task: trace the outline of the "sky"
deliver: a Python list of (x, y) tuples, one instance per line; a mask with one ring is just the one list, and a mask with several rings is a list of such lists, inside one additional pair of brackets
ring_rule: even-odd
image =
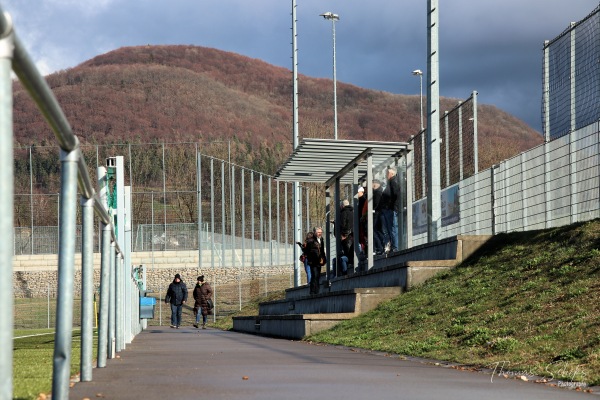
[[(96, 56), (125, 46), (150, 45), (197, 45), (233, 52), (292, 70), (292, 0), (0, 0), (0, 9), (11, 14), (17, 35), (43, 75), (73, 67)], [(466, 100), (474, 90), (479, 93), (478, 103), (494, 105), (523, 120), (534, 129), (541, 131), (542, 59), (543, 43), (559, 35), (573, 22), (583, 19), (600, 4), (597, 0), (439, 0), (439, 40), (440, 96)], [(414, 69), (423, 70), (424, 95), (427, 79), (427, 0), (297, 0), (298, 72), (307, 76), (332, 79), (333, 75), (333, 40), (332, 23), (319, 15), (325, 12), (337, 13), (340, 19), (335, 23), (336, 81), (397, 94), (420, 95), (419, 77), (411, 74)]]

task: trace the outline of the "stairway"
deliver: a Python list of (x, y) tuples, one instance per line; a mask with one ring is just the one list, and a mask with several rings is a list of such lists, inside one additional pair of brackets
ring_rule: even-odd
[(308, 285), (286, 289), (285, 299), (260, 303), (258, 316), (241, 316), (233, 318), (233, 331), (291, 339), (298, 339), (332, 327), (342, 321), (373, 309), (380, 303), (391, 299), (410, 289), (443, 271), (449, 270), (477, 251), (492, 236), (457, 236), (376, 258), (374, 267), (370, 270), (352, 273), (329, 281), (323, 280), (321, 284), (321, 293), (317, 295), (310, 295)]

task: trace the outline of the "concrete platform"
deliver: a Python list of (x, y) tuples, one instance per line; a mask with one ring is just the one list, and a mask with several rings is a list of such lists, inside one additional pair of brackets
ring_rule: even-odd
[(243, 332), (292, 339), (299, 339), (322, 330), (331, 328), (337, 323), (373, 309), (380, 303), (391, 299), (411, 289), (443, 271), (451, 269), (473, 254), (493, 236), (466, 236), (462, 235), (377, 257), (374, 268), (366, 271), (350, 271), (348, 275), (328, 280), (322, 279), (320, 294), (310, 295), (308, 285), (286, 289), (285, 299), (260, 303), (258, 316), (240, 317), (233, 317), (233, 330)]

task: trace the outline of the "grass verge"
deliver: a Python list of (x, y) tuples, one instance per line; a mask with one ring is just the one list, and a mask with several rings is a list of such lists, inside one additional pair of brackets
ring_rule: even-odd
[[(600, 221), (595, 221), (546, 230), (498, 235), (471, 258), (457, 267), (390, 301), (383, 303), (374, 310), (305, 339), (309, 341), (380, 351), (409, 356), (422, 357), (480, 367), (494, 368), (527, 376), (543, 376), (560, 383), (586, 382), (591, 386), (600, 385)], [(258, 315), (258, 302), (283, 298), (283, 293), (275, 293), (267, 299), (259, 299), (236, 315)], [(222, 318), (216, 325), (223, 329), (232, 329), (231, 318)]]
[[(14, 340), (13, 367), (13, 393), (14, 399), (21, 400), (37, 399), (40, 394), (47, 394), (51, 392), (52, 386), (53, 354), (54, 350), (54, 330), (14, 330), (14, 337), (42, 334), (38, 336), (28, 337)], [(79, 374), (80, 354), (81, 350), (80, 343), (80, 331), (73, 331), (71, 366), (70, 376)], [(96, 358), (97, 345), (94, 341), (93, 350), (93, 357)]]

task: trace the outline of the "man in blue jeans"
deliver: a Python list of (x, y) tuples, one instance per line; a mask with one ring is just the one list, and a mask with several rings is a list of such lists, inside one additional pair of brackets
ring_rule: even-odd
[(341, 240), (340, 256), (339, 256), (341, 268), (341, 271), (338, 271), (337, 266), (337, 257), (332, 259), (332, 266), (333, 264), (330, 280), (334, 277), (338, 276), (338, 272), (343, 276), (347, 275), (349, 268), (353, 270), (354, 258), (354, 253), (353, 236), (351, 232), (347, 231), (342, 233)]
[(165, 299), (165, 303), (170, 303), (171, 307), (171, 323), (170, 327), (178, 329), (181, 324), (182, 308), (184, 303), (186, 303), (188, 295), (188, 291), (186, 285), (181, 279), (180, 274), (175, 274), (174, 280), (169, 286)]
[[(394, 167), (388, 167), (386, 176), (387, 180), (387, 185), (384, 191), (384, 195), (388, 201), (387, 201), (386, 206), (382, 213), (385, 234), (386, 238), (389, 242), (390, 251), (397, 251), (399, 246), (398, 239), (398, 215), (400, 211), (400, 201), (401, 197), (400, 190), (400, 186), (397, 177), (397, 169)], [(383, 243), (385, 247), (387, 243)]]

